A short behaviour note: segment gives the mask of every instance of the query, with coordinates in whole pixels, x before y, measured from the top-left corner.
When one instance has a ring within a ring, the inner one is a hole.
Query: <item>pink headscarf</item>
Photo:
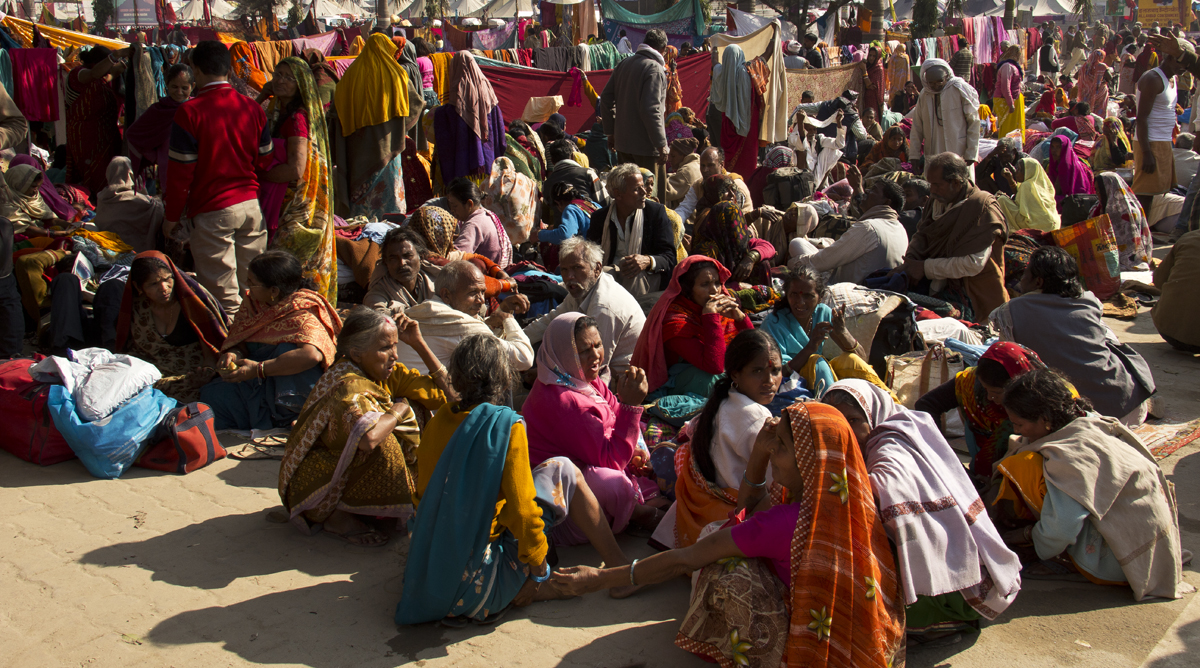
[[[1059,141],[1063,143],[1061,158],[1055,161],[1051,154],[1047,171],[1048,176],[1055,187],[1057,202],[1061,202],[1065,197],[1076,194],[1095,194],[1093,177],[1090,170],[1080,159],[1073,149],[1072,141],[1068,137],[1061,135],[1055,135],[1050,142]]]
[[[631,365],[646,370],[649,391],[654,392],[668,380],[668,368],[663,338],[663,325],[674,302],[682,293],[682,287],[679,280],[693,265],[700,263],[712,263],[718,271],[720,284],[724,285],[731,277],[731,273],[721,263],[710,257],[701,255],[692,255],[679,262],[674,270],[669,284],[666,290],[653,307],[644,324],[631,359]]]
[[[574,330],[576,322],[586,316],[582,312],[560,314],[549,325],[544,333],[541,346],[536,356],[538,380],[545,385],[565,387],[598,400],[603,400],[591,383],[584,379],[575,339]]]

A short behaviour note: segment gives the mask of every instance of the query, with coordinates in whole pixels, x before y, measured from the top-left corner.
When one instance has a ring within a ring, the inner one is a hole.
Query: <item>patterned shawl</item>
[[[226,352],[242,342],[252,342],[270,344],[291,343],[297,345],[308,344],[317,348],[323,355],[322,365],[327,369],[336,357],[336,340],[342,326],[341,318],[322,295],[307,289],[300,289],[273,305],[261,303],[250,297],[244,299],[234,319],[222,350]]]
[[[25,194],[41,173],[37,168],[29,165],[18,165],[7,170],[4,174],[6,192],[0,204],[0,214],[14,222],[14,230],[19,233],[30,225],[40,225],[42,220],[53,216],[40,191],[32,195]],[[43,177],[43,185],[47,182]]]
[[[993,464],[1001,453],[997,453],[997,446],[1007,447],[1008,437],[1014,432],[1003,407],[988,400],[986,391],[977,377],[975,366],[956,374],[955,390],[960,408],[968,429],[968,442],[973,452],[972,472],[978,475],[991,475]],[[1035,352],[1019,344],[1008,342],[996,342],[980,358],[994,360],[1001,364],[1012,378],[1045,366]]]
[[[704,255],[715,259],[727,267],[737,267],[751,250],[749,244],[751,236],[739,205],[723,199],[709,210],[695,228],[690,251],[696,255]]]
[[[435,206],[421,206],[409,219],[407,224],[421,235],[430,254],[445,258],[452,249],[458,227],[458,220],[446,210]]]
[[[1067,196],[1077,194],[1094,194],[1095,190],[1091,170],[1080,160],[1079,156],[1075,153],[1071,139],[1062,135],[1057,135],[1051,138],[1051,147],[1055,141],[1062,142],[1061,154],[1057,162],[1051,155],[1047,173],[1056,190],[1056,201],[1060,202]]]
[[[1101,130],[1091,156],[1091,164],[1094,172],[1099,172],[1124,167],[1129,164],[1132,157],[1131,144],[1124,131],[1121,121],[1116,117],[1111,116],[1103,120]],[[1117,142],[1124,148],[1126,154],[1126,161],[1120,164],[1116,163],[1107,137],[1102,131],[1108,127],[1114,127]]]
[[[1149,263],[1153,250],[1153,240],[1146,216],[1136,196],[1120,176],[1111,171],[1101,173],[1096,177],[1100,180],[1105,195],[1103,210],[1099,202],[1092,210],[1091,217],[1095,217],[1103,213],[1107,213],[1117,241],[1120,258],[1120,269],[1124,271],[1132,270],[1138,264]]]
[[[828,392],[845,392],[863,411],[871,430],[866,442],[859,443],[881,511],[881,520],[897,547],[899,573],[906,605],[916,604],[918,596],[934,596],[961,591],[968,604],[990,621],[1010,605],[1020,588],[1018,556],[1005,546],[968,474],[930,416],[898,405],[885,390],[865,380],[852,379],[836,382]]]
[[[224,348],[229,326],[229,319],[222,307],[211,295],[190,276],[177,268],[169,257],[158,251],[144,251],[133,258],[155,258],[168,266],[174,278],[174,296],[180,303],[183,315],[199,337],[202,346],[215,355]],[[116,348],[119,352],[129,348],[129,335],[134,312],[135,301],[132,281],[126,281],[117,322]]]
[[[59,218],[65,221],[73,221],[77,215],[75,208],[59,194],[55,186],[47,176],[39,164],[31,157],[27,155],[17,155],[10,161],[9,168],[24,165],[31,166],[44,175],[39,191],[46,206]]]
[[[784,146],[781,145],[768,148],[763,157],[762,166],[775,169],[794,166],[795,152],[790,146]]]
[[[903,664],[905,630],[903,601],[887,536],[878,514],[865,463],[847,422],[835,408],[817,403],[795,403],[785,409],[794,442],[796,465],[804,480],[798,520],[791,542],[791,625],[787,641],[786,664],[789,668],[834,666],[881,667]]]

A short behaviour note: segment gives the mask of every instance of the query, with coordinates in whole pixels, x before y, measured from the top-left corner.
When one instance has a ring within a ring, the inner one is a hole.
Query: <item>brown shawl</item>
[[[1009,300],[1004,284],[1004,264],[1003,250],[1007,237],[1007,226],[1003,214],[994,196],[969,183],[964,199],[952,205],[943,205],[935,201],[927,208],[908,246],[906,260],[961,257],[981,252],[990,246],[992,250],[987,264],[979,274],[963,279],[951,279],[961,283],[971,300],[977,321],[984,322],[993,309]]]

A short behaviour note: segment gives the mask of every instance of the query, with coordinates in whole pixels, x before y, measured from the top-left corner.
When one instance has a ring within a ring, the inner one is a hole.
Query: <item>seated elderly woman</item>
[[[1007,225],[1009,230],[1036,229],[1046,231],[1057,230],[1061,225],[1061,218],[1058,212],[1054,186],[1039,162],[1033,158],[1027,157],[1020,160],[1014,170],[1006,167],[1001,171],[1001,177],[1016,194],[1012,198],[1002,193],[997,193],[996,198],[1004,213]]]
[[[1017,434],[1013,449],[996,467],[999,492],[989,512],[1004,532],[1004,540],[1026,559],[1028,572],[1044,578],[1079,573],[1097,584],[1129,584],[1137,601],[1149,596],[1178,598],[1191,589],[1182,578],[1181,562],[1191,556],[1181,548],[1177,511],[1170,485],[1152,455],[1139,439],[1116,420],[1090,413],[1090,404],[1076,393],[1066,379],[1051,370],[1041,369],[1017,378],[1005,389],[1002,401]]]
[[[512,315],[524,313],[529,307],[528,298],[522,295],[513,295],[502,302],[497,310],[485,319],[484,315],[487,303],[485,295],[486,286],[482,272],[472,263],[458,259],[442,267],[434,282],[434,294],[426,300],[408,309],[406,315],[419,323],[426,340],[438,359],[447,359],[463,339],[474,334],[485,334],[498,339],[514,367],[522,371],[532,367],[534,360],[533,349],[528,339]],[[429,370],[413,349],[401,345],[398,351],[402,364],[425,371]]]
[[[483,195],[477,186],[465,177],[458,177],[446,187],[446,197],[449,211],[460,223],[454,239],[454,249],[467,253],[474,253],[482,255],[503,269],[512,264],[513,252],[512,243],[498,216],[483,206]]]
[[[718,378],[725,370],[723,364],[727,344],[741,331],[753,328],[751,321],[723,286],[730,277],[729,271],[719,263],[704,255],[691,255],[675,267],[669,286],[650,312],[639,336],[632,359],[632,365],[646,371],[649,389],[658,396],[692,393],[707,398]]]
[[[30,164],[19,164],[9,168],[4,174],[3,191],[0,198],[0,216],[11,221],[14,235],[57,238],[66,236],[66,232],[47,230],[51,225],[64,219],[53,211],[43,196],[44,184],[49,185],[40,169]],[[24,254],[13,259],[13,272],[16,277],[25,310],[31,321],[35,323],[39,320],[42,308],[50,306],[48,285],[43,277],[43,272],[68,255],[67,251],[48,249]],[[67,205],[63,214],[71,209]]]
[[[436,276],[441,267],[455,260],[468,260],[477,266],[485,275],[486,295],[489,299],[494,298],[501,293],[514,291],[516,284],[496,263],[484,256],[476,253],[467,253],[453,248],[459,224],[457,219],[445,209],[430,205],[420,206],[409,218],[405,226],[413,229],[423,241],[425,250],[420,254],[424,271],[432,277]]]
[[[768,406],[775,398],[780,386],[783,368],[778,347],[773,338],[760,328],[740,332],[725,350],[725,372],[717,382],[702,412],[685,426],[684,435],[677,437],[676,461],[681,473],[675,485],[676,499],[652,537],[651,545],[665,549],[686,547],[695,543],[704,528],[714,522],[723,522],[739,507],[738,498],[746,498],[742,492],[771,483],[770,472],[761,484],[747,482],[745,474],[757,433],[771,416]],[[776,501],[782,500],[781,489],[777,484],[771,490]]]
[[[928,413],[939,423],[944,412],[957,409],[967,430],[965,435],[971,459],[970,470],[975,476],[986,477],[992,474],[994,462],[1003,457],[1014,429],[1000,401],[1004,388],[1010,380],[1038,368],[1046,368],[1036,353],[1016,343],[998,342],[991,345],[976,365],[958,373],[955,377],[920,397],[914,404],[914,410]]]
[[[235,317],[217,363],[217,371],[222,377],[201,388],[201,400],[213,408],[216,429],[265,429],[288,426],[296,417],[322,373],[335,359],[337,337],[342,325],[340,318],[325,298],[307,287],[303,277],[303,267],[295,257],[286,251],[272,250],[251,260],[248,275],[248,295]]]
[[[818,398],[837,380],[844,378],[859,378],[887,388],[864,360],[865,352],[846,327],[843,309],[836,311],[822,301],[826,293],[826,285],[818,273],[809,266],[801,266],[791,270],[785,275],[783,289],[785,297],[760,325],[775,339],[779,347],[786,374],[804,382],[805,389]],[[827,341],[831,337],[838,350],[830,349]]]
[[[709,201],[709,195],[716,195],[713,204],[701,212],[693,232],[690,248],[692,255],[703,255],[717,260],[724,265],[732,268],[732,286],[741,283],[761,285],[770,283],[770,265],[777,251],[772,243],[756,237],[737,201],[740,197],[729,176],[716,176],[705,180],[705,202]]]
[[[631,366],[612,378],[613,393],[601,377],[606,351],[595,319],[580,313],[567,313],[557,316],[547,328],[537,355],[537,377],[523,407],[528,429],[530,461],[534,466],[553,457],[567,457],[582,471],[584,478],[597,497],[613,532],[620,533],[628,524],[653,529],[663,513],[646,502],[659,494],[655,480],[638,475],[648,466],[649,452],[639,443],[641,407],[646,394],[646,378],[643,370]],[[572,523],[568,522],[555,531],[556,542],[569,545],[583,543],[585,538]]]
[[[426,300],[435,294],[433,279],[420,259],[427,251],[422,239],[412,227],[395,227],[387,233],[380,247],[380,260],[372,272],[363,304],[395,317],[412,307]]]
[[[115,233],[138,253],[154,249],[164,216],[163,200],[135,191],[134,172],[130,158],[118,156],[112,159],[106,172],[108,186],[97,194],[95,216],[91,222],[98,230]]]
[[[219,303],[189,275],[178,270],[168,257],[157,251],[147,251],[135,256],[126,282],[117,323],[116,349],[154,364],[164,376],[154,385],[157,389],[184,404],[199,401],[201,388],[217,375],[213,369],[228,333],[229,319]]]
[[[280,469],[279,493],[292,523],[308,533],[315,524],[331,535],[362,547],[378,547],[388,542],[388,535],[367,526],[355,516],[400,517],[411,511],[420,429],[411,403],[418,403],[431,412],[444,406],[449,388],[446,373],[423,342],[418,325],[401,315],[399,321],[365,307],[357,307],[347,317],[337,342],[337,357],[310,393],[289,438]],[[397,363],[395,348],[399,340],[415,349],[438,370],[430,377]]]
[[[764,484],[768,462],[774,480],[792,492],[789,502],[751,513],[765,496],[765,487],[743,503],[748,519],[740,513],[729,522],[735,526],[710,533],[689,547],[659,553],[626,566],[597,569],[585,566],[559,569],[553,580],[568,593],[578,594],[630,583],[646,586],[698,571],[687,615],[676,638],[677,646],[723,666],[890,666],[904,658],[904,614],[901,591],[888,538],[876,508],[866,468],[848,423],[835,408],[817,403],[796,403],[785,409],[781,420],[769,419],[759,432],[745,477],[752,484]]]
[[[394,617],[397,625],[439,621],[448,626],[461,626],[471,621],[489,623],[497,621],[512,606],[565,597],[555,583],[547,583],[552,569],[547,561],[550,529],[569,519],[587,538],[606,563],[628,565],[583,474],[565,457],[553,457],[532,468],[525,424],[519,415],[506,405],[516,372],[497,340],[486,335],[473,335],[463,340],[450,357],[449,372],[454,387],[463,388],[460,400],[443,406],[426,426],[418,453],[417,483],[414,498],[418,512],[410,524],[411,537],[404,577],[404,589]],[[630,595],[636,589],[619,582],[609,589],[614,598]]]
[[[990,321],[1003,341],[1012,341],[1033,350],[1047,365],[1068,375],[1078,390],[1090,400],[1099,414],[1117,418],[1127,426],[1136,427],[1144,421],[1148,412],[1149,400],[1156,390],[1152,373],[1147,363],[1134,349],[1120,341],[1104,322],[1102,304],[1092,293],[1085,291],[1078,275],[1077,262],[1067,251],[1057,247],[1042,247],[1032,254],[1019,283],[1022,294],[993,312]]]
[[[897,551],[909,637],[930,640],[959,631],[978,630],[980,618],[993,620],[1013,602],[1020,588],[1020,560],[1008,549],[986,513],[979,493],[930,415],[898,406],[887,392],[862,380],[854,379],[836,382],[821,400],[837,408],[849,423],[864,459],[884,526]],[[926,512],[909,512],[909,508],[921,506]]]

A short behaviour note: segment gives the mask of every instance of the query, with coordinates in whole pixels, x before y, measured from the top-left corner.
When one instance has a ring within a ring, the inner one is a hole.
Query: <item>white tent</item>
[[[205,0],[190,0],[175,12],[178,20],[186,22],[196,22],[204,20],[204,6]],[[208,3],[213,18],[225,19],[235,17],[235,8],[222,0],[212,0]]]

